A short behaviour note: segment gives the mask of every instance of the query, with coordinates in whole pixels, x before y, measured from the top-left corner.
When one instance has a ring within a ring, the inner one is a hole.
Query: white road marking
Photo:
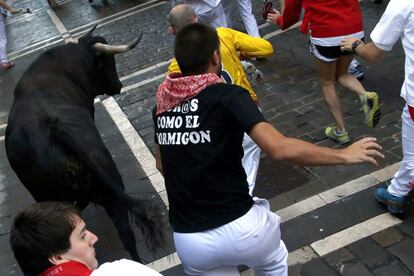
[[[140,82],[124,87],[121,89],[121,93],[124,93],[129,91],[130,90],[137,88],[146,84],[151,83],[160,79],[165,78],[166,74],[164,73],[157,76],[153,77],[149,79],[144,80]]]
[[[270,33],[267,34],[263,36],[263,38],[268,40],[269,39],[272,37],[276,36],[280,34],[288,31],[297,27],[301,25],[302,21],[300,21],[290,27],[284,30],[279,29]]]
[[[400,162],[399,162],[372,173],[346,183],[299,202],[277,211],[275,212],[282,218],[282,222],[289,220],[334,202],[376,185],[381,182],[390,179],[398,170]]]
[[[102,101],[102,103],[105,108],[123,137],[145,173],[155,190],[159,193],[165,192],[165,188],[164,181],[162,176],[155,166],[155,159],[152,154],[146,146],[144,142],[130,122],[126,115],[121,109],[112,96]],[[166,196],[161,196],[162,199],[168,208],[169,204]]]
[[[313,259],[318,257],[318,256],[314,250],[309,246],[305,246],[301,248],[288,253],[288,266],[292,266],[298,264],[303,264],[308,262]]]
[[[47,12],[53,23],[63,39],[66,39],[70,37],[70,35],[68,31],[61,20],[59,18],[55,12],[51,9],[48,9]]]
[[[123,81],[140,75],[151,71],[157,69],[166,65],[169,65],[172,61],[172,59],[168,59],[170,60],[160,62],[156,64],[132,73],[124,76],[119,79],[122,81]]]
[[[120,13],[100,19],[92,22],[80,27],[74,29],[70,31],[72,33],[87,26],[89,26],[94,25],[99,23],[100,28],[101,27],[110,24],[117,21],[128,17],[145,11],[149,9],[157,7],[166,3],[167,2],[159,2],[155,4],[127,14],[123,15],[119,15]],[[73,34],[73,36],[79,36],[88,31],[89,30],[83,30]],[[107,20],[110,18],[115,16],[115,15],[119,16],[111,20]],[[167,30],[167,25],[166,28]]]
[[[349,228],[343,230],[325,238],[315,242],[311,244],[311,246],[319,256],[324,256],[336,250],[344,247],[352,243],[364,238],[372,235],[387,228],[391,227],[402,222],[400,219],[388,213],[385,213],[355,225]]]
[[[60,39],[61,35],[58,35],[47,39],[40,42],[35,43],[25,47],[19,50],[10,53],[7,55],[11,58],[8,59],[14,60],[18,58],[26,55],[39,50],[39,49],[43,49],[48,46],[59,42],[63,40],[64,39]],[[46,43],[53,40],[54,40],[56,39],[58,40],[52,43]],[[41,45],[43,46],[33,49],[32,48],[39,45]],[[27,51],[31,49],[33,50],[29,51]]]
[[[8,54],[10,60],[15,60],[18,58],[23,57],[37,51],[41,50],[45,48],[63,41],[63,39],[59,39],[51,43],[47,43],[50,41],[60,37],[66,28],[64,26],[62,21],[61,24],[53,22],[53,18],[52,21],[57,28],[58,28],[56,24],[60,25],[58,30],[61,35],[55,36],[35,43],[27,46],[22,49],[17,50],[9,53]],[[98,23],[106,20],[120,15],[130,11],[135,10],[152,3],[156,3],[156,4],[145,8],[145,10],[152,7],[156,7],[160,5],[159,0],[154,0],[135,6],[131,8],[114,14],[87,24],[78,27],[68,31],[68,36],[65,35],[64,39],[71,36],[70,34],[86,27],[94,25]],[[50,9],[46,11],[48,12],[49,16],[54,17],[49,14],[49,11],[51,11],[51,14],[55,14],[57,19],[60,20],[54,12]],[[75,34],[79,36],[89,30],[85,30]],[[135,11],[127,16],[135,14],[140,11]],[[31,48],[40,45],[40,46],[34,49]],[[64,3],[70,2],[69,0]],[[114,23],[114,20],[110,21]],[[64,29],[62,27],[63,25]]]

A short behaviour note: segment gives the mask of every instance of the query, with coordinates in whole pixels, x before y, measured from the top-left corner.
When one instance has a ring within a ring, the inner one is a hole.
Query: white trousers
[[[5,21],[4,17],[0,14],[0,62],[8,62],[7,55],[7,47],[6,49],[7,41],[5,27]]]
[[[225,15],[222,3],[219,3],[216,7],[206,12],[202,13],[197,13],[198,22],[203,23],[209,25],[214,28],[223,27],[229,27],[228,24],[226,15]]]
[[[237,265],[246,265],[254,270],[256,276],[287,276],[288,269],[287,264],[287,260],[288,252],[283,242],[280,238],[280,217],[269,210],[269,204],[267,200],[255,198],[256,202],[250,210],[243,216],[227,224],[220,227],[202,232],[192,233],[173,233],[174,241],[178,256],[182,262],[185,272],[189,275],[228,276],[239,275]]]
[[[254,189],[258,171],[260,160],[260,156],[261,150],[257,145],[250,137],[250,136],[244,133],[243,143],[242,144],[244,152],[244,155],[242,159],[242,164],[244,169],[247,176],[247,180],[249,187],[249,194],[252,195]]]
[[[408,106],[406,105],[402,113],[402,143],[403,159],[401,162],[399,171],[395,174],[387,190],[391,195],[398,196],[406,196],[414,187],[414,122],[409,113]]]
[[[251,0],[237,0],[239,12],[247,32],[250,36],[256,37],[260,37],[258,26],[257,22],[253,13]],[[234,0],[222,0],[224,11],[226,15],[229,27],[232,28],[231,12],[233,5]]]

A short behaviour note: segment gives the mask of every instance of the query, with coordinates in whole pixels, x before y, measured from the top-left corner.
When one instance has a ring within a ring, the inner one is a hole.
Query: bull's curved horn
[[[92,34],[95,30],[97,28],[98,24],[97,24],[93,26],[91,30],[90,30],[85,34],[81,37],[85,38],[90,38]]]
[[[142,37],[143,33],[141,30],[140,36],[128,44],[124,45],[110,45],[102,43],[95,43],[93,47],[99,52],[107,54],[117,54],[122,53],[134,48],[140,41]]]

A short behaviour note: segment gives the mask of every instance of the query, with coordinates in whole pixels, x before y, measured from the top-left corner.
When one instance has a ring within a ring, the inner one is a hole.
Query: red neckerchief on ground
[[[210,73],[183,77],[180,73],[174,73],[167,76],[165,81],[160,85],[157,91],[156,98],[157,110],[156,115],[160,114],[176,106],[186,100],[198,94],[208,86],[216,83],[220,83],[224,81],[216,74]]]
[[[87,266],[79,262],[74,261],[70,261],[57,265],[53,266],[38,275],[41,276],[88,276],[93,272]]]

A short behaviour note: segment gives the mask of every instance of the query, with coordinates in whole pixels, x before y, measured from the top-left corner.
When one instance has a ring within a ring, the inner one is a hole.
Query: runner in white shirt
[[[372,62],[378,62],[382,57],[384,52],[391,51],[396,42],[400,39],[402,43],[406,57],[405,64],[405,79],[401,91],[401,97],[405,99],[406,104],[402,113],[402,137],[403,159],[400,166],[400,170],[395,174],[388,187],[380,187],[375,192],[376,199],[382,203],[386,204],[390,213],[396,214],[404,212],[404,205],[407,194],[414,188],[414,1],[410,0],[391,0],[380,20],[371,34],[372,43],[365,44],[359,40],[354,38],[348,38],[343,40],[341,44],[341,50],[352,51],[361,57]]]

